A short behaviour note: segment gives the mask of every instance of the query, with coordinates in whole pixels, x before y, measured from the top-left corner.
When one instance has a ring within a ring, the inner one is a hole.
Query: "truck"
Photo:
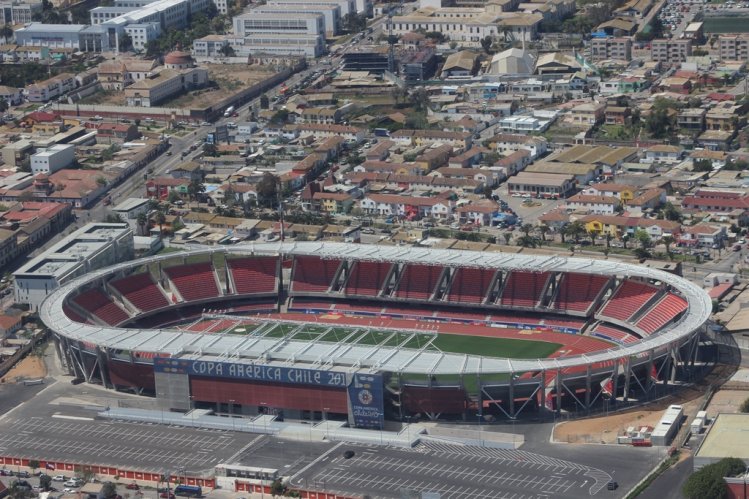
[[[233,114],[235,109],[234,106],[230,106],[225,110],[224,115],[224,117],[229,117]]]

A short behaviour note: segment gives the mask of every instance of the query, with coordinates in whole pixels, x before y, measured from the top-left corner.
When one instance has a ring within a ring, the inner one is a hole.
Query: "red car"
[[[159,497],[163,499],[175,499],[175,495],[173,493],[169,492],[164,492],[160,493]]]
[[[137,483],[131,483],[126,485],[126,489],[133,490],[139,490],[139,487]]]

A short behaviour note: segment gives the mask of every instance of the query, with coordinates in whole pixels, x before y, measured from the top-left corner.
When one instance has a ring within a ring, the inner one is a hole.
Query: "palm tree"
[[[166,217],[164,213],[161,211],[159,211],[155,214],[156,222],[159,226],[159,230],[160,234],[159,235],[160,239],[163,238],[163,225],[166,221]]]
[[[541,238],[542,242],[546,242],[546,234],[550,231],[550,227],[548,225],[541,223],[538,227],[538,231],[541,236]]]
[[[564,230],[567,236],[572,237],[577,245],[578,243],[579,245],[580,239],[583,235],[587,234],[587,229],[586,231],[585,224],[581,221],[577,220],[567,225]]]
[[[623,248],[626,249],[627,249],[627,242],[629,241],[630,237],[630,235],[628,234],[623,234],[621,237],[622,242],[623,244]]]
[[[519,229],[523,232],[524,236],[529,236],[530,233],[534,230],[534,226],[533,225],[529,223],[524,223]]]
[[[205,185],[201,181],[197,179],[193,179],[188,186],[188,194],[191,200],[198,200],[198,208],[200,205],[199,196],[205,192]]]
[[[610,249],[610,243],[613,238],[614,237],[610,234],[612,233],[606,233],[605,238],[606,244],[606,248],[607,250]]]
[[[3,36],[4,39],[6,44],[8,43],[8,39],[14,35],[14,32],[12,28],[9,24],[4,24],[0,29],[0,36]]]
[[[509,245],[509,243],[512,237],[512,234],[509,232],[504,232],[503,235],[504,240],[506,245]]]
[[[660,241],[665,247],[666,252],[670,260],[674,259],[673,258],[673,255],[671,251],[671,246],[675,241],[675,240],[672,236],[668,235],[664,235],[661,239]]]
[[[587,234],[590,239],[591,243],[591,245],[595,246],[596,231],[592,229],[587,231]]]
[[[137,217],[137,225],[139,226],[140,230],[140,235],[145,235],[145,227],[148,221],[148,218],[145,213],[139,213]]]

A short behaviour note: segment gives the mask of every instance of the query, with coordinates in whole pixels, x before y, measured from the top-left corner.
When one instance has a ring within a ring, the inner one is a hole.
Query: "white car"
[[[62,484],[66,487],[74,487],[76,488],[82,486],[83,482],[79,479],[74,478],[67,481]]]
[[[63,482],[64,482],[69,479],[63,475],[57,475],[53,477],[52,476],[52,481]]]
[[[75,493],[77,492],[75,488],[64,488],[63,491],[65,493]]]

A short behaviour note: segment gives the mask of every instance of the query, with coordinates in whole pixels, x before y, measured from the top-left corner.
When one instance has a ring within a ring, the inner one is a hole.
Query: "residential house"
[[[705,117],[708,110],[701,108],[684,108],[679,111],[677,115],[677,126],[682,129],[692,131],[702,131],[705,126]]]
[[[580,104],[570,109],[565,117],[565,121],[576,126],[585,126],[594,125],[603,121],[605,114],[605,104],[593,102]]]
[[[629,124],[630,120],[631,111],[628,107],[612,106],[606,106],[605,113],[605,123],[608,125],[624,125]]]
[[[529,151],[531,160],[534,160],[546,154],[548,150],[548,143],[546,139],[542,137],[536,137],[518,134],[498,134],[488,140],[489,145],[493,148],[501,155],[508,155],[514,152],[522,150]]]
[[[500,213],[501,209],[498,203],[490,200],[482,200],[460,206],[457,210],[461,223],[471,223],[478,226],[491,226],[493,218]]]
[[[354,200],[350,194],[329,192],[322,191],[313,194],[313,206],[315,206],[321,211],[334,214],[344,214],[349,212]]]
[[[713,225],[706,223],[697,223],[699,224],[684,229],[678,240],[679,245],[702,247],[722,247],[727,237],[725,226],[717,225]]]
[[[581,194],[577,194],[567,199],[566,206],[568,210],[597,214],[610,215],[615,213],[620,208],[621,204],[618,198],[611,196],[605,196]]]
[[[647,163],[663,163],[672,164],[680,162],[683,156],[684,150],[681,146],[676,146],[660,144],[660,145],[651,146],[645,150],[645,154],[641,161]]]

